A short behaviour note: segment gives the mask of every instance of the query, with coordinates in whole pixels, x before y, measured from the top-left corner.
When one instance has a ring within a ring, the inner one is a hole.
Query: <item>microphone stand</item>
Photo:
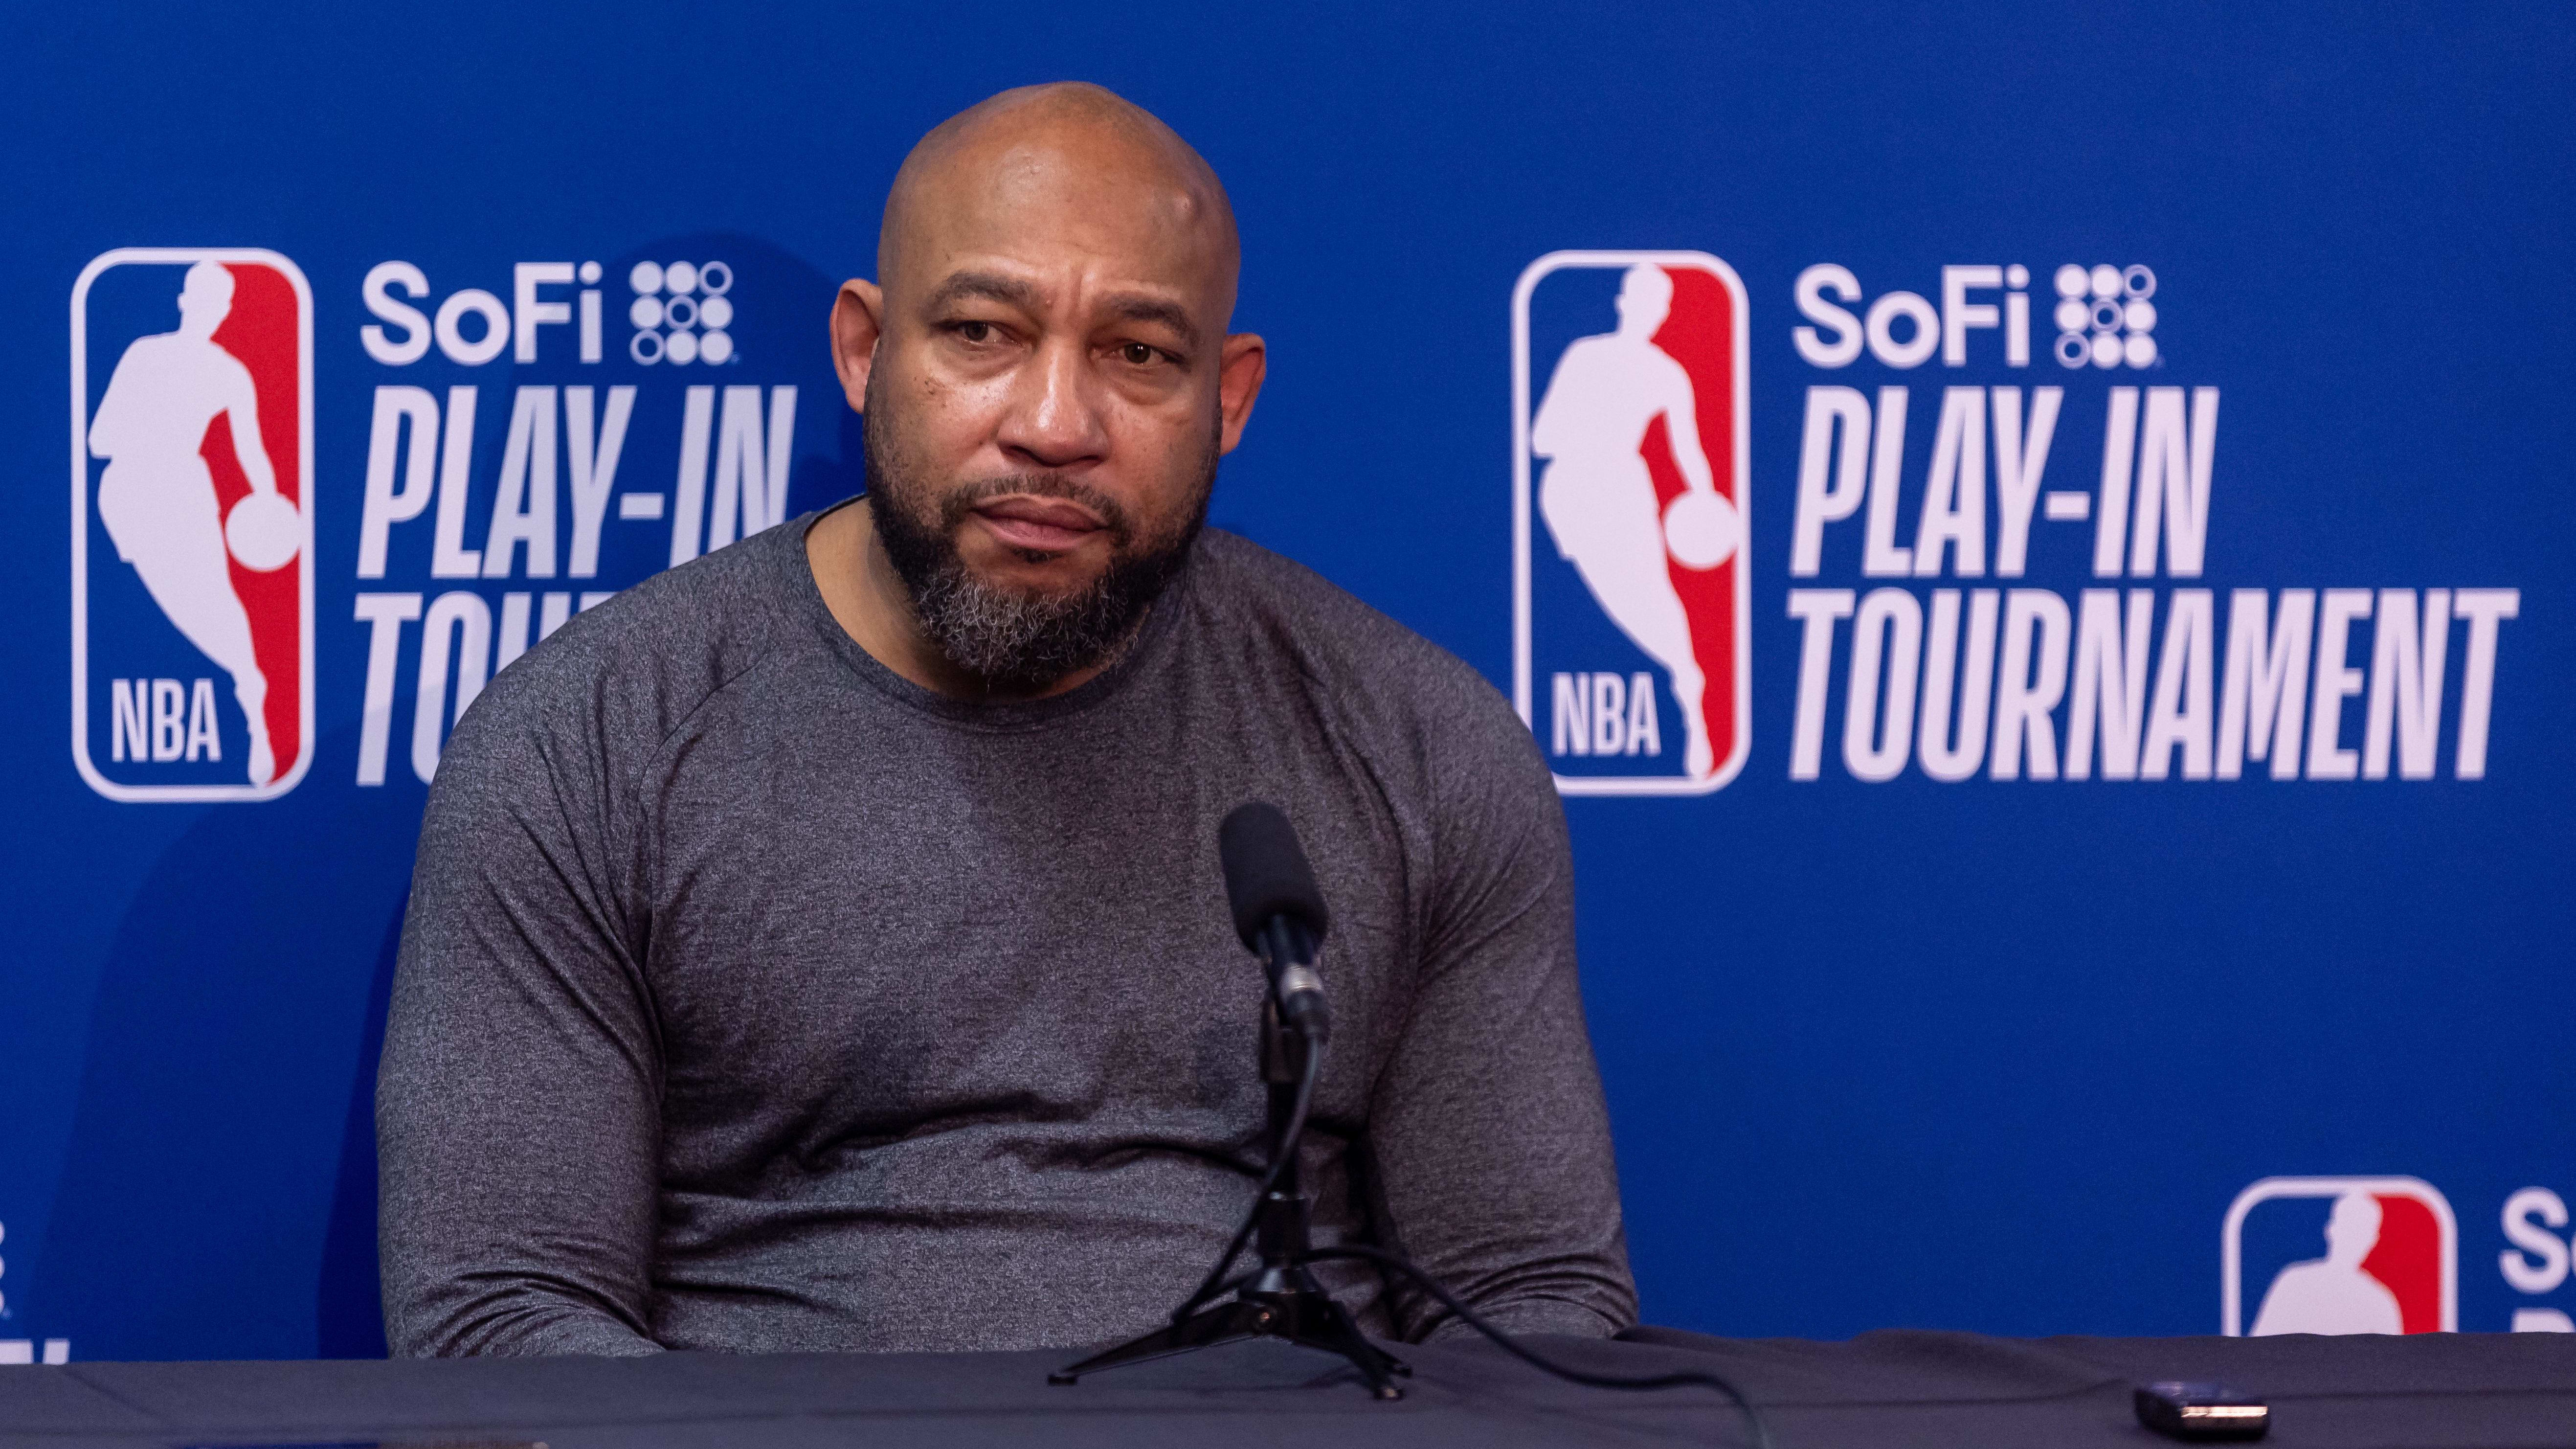
[[[1261,1265],[1231,1300],[1203,1308],[1183,1319],[1048,1375],[1050,1384],[1069,1385],[1085,1374],[1258,1337],[1276,1338],[1341,1356],[1358,1369],[1377,1400],[1402,1398],[1393,1376],[1411,1376],[1410,1368],[1368,1341],[1346,1310],[1323,1290],[1308,1268],[1311,1197],[1304,1191],[1292,1144],[1285,1142],[1297,1088],[1316,1045],[1281,1021],[1275,996],[1265,1001],[1260,1063],[1267,1090],[1267,1139],[1271,1162],[1284,1162],[1273,1187],[1258,1204],[1255,1243]]]

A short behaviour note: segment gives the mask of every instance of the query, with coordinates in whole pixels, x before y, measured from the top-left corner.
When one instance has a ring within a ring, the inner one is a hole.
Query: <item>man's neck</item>
[[[1065,675],[1044,688],[1025,695],[999,695],[982,679],[958,668],[922,628],[908,588],[885,549],[874,525],[870,501],[862,497],[825,515],[812,526],[805,541],[808,560],[824,602],[839,626],[870,656],[911,683],[946,697],[978,702],[1043,698],[1071,691],[1103,671],[1118,655]]]

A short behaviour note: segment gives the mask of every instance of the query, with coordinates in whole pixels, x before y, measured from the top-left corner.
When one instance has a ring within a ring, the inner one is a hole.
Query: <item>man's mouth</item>
[[[1024,495],[1008,495],[977,503],[971,511],[1003,545],[1015,549],[1045,552],[1068,551],[1106,528],[1104,521],[1086,507],[1064,499]]]

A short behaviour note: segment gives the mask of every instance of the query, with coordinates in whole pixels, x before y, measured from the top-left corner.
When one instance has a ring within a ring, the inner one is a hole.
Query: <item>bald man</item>
[[[1542,760],[1508,705],[1469,668],[1290,562],[1201,524],[1220,457],[1240,440],[1267,366],[1260,338],[1229,331],[1239,254],[1230,206],[1212,170],[1159,120],[1094,86],[1009,91],[936,128],[906,159],[887,202],[876,279],[842,288],[830,338],[850,404],[864,414],[869,495],[743,540],[595,608],[501,673],[460,724],[441,762],[422,836],[379,1089],[384,1289],[390,1344],[402,1355],[1077,1347],[1150,1329],[1190,1292],[1250,1205],[1265,1103],[1254,1060],[1264,981],[1230,928],[1214,845],[1219,818],[1245,799],[1277,801],[1302,832],[1335,919],[1324,963],[1337,1021],[1303,1154],[1320,1239],[1398,1248],[1511,1330],[1609,1336],[1634,1320],[1603,1101],[1580,1014],[1564,821]],[[1371,1333],[1410,1341],[1461,1330],[1434,1301],[1345,1261],[1320,1277]]]

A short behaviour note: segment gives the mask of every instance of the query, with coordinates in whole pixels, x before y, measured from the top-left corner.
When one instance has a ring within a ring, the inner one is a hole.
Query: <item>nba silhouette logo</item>
[[[117,801],[219,801],[270,799],[296,786],[313,753],[312,440],[312,303],[305,277],[287,257],[261,250],[127,248],[100,255],[79,274],[71,299],[72,754],[91,787]]]
[[[2222,1246],[2222,1331],[2229,1336],[2286,1334],[2456,1332],[2456,1225],[2450,1206],[2438,1189],[2412,1177],[2275,1177],[2256,1182],[2238,1195],[2225,1217]]]
[[[1513,296],[1515,702],[1565,794],[1702,794],[1722,787],[1740,771],[1749,747],[1749,520],[1747,308],[1743,284],[1724,262],[1701,252],[1564,252],[1545,255],[1522,272]]]

